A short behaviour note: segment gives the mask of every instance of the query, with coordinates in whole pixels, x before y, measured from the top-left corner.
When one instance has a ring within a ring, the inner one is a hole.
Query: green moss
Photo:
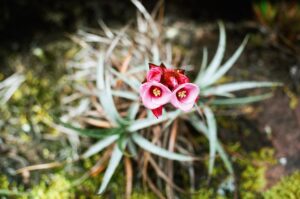
[[[9,187],[9,183],[7,177],[3,175],[0,175],[0,189],[8,189]]]
[[[22,199],[26,199],[27,195],[24,191],[23,193],[24,188],[21,186],[17,186],[15,182],[9,182],[9,179],[4,175],[0,175],[0,198],[2,199],[15,198]]]
[[[157,197],[152,193],[146,193],[148,192],[144,193],[138,192],[134,192],[131,197],[131,199],[156,199]]]
[[[210,188],[202,188],[197,192],[198,193],[194,195],[193,194],[192,199],[213,199],[211,198],[218,199],[225,199],[228,197],[222,196],[217,194],[215,190],[214,192],[214,189]]]
[[[298,171],[287,177],[284,177],[281,181],[266,192],[265,191],[264,198],[267,199],[299,199],[300,197],[300,171]]]
[[[71,182],[68,180],[63,176],[56,174],[50,179],[47,177],[43,177],[40,184],[39,185],[34,187],[30,193],[30,198],[43,199],[58,198],[56,199],[73,198],[75,197],[74,191],[71,189]]]
[[[267,172],[268,165],[272,164],[275,162],[274,155],[274,150],[269,148],[262,148],[261,150],[257,152],[253,152],[247,157],[239,161],[240,166],[242,166],[243,170],[241,173],[240,179],[240,194],[242,198],[248,199],[252,199],[262,198],[262,193],[267,183],[267,181],[265,176],[266,170]]]

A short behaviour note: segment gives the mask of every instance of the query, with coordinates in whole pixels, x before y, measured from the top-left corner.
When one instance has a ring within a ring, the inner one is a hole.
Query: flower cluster
[[[198,97],[199,93],[199,89],[197,85],[189,82],[189,78],[184,74],[184,70],[176,69],[169,69],[165,67],[163,63],[159,66],[149,63],[149,70],[147,74],[145,82],[140,86],[140,94],[143,103],[146,108],[151,109],[154,115],[158,117],[162,114],[162,110],[164,105],[170,102],[174,107],[186,112],[190,110],[193,106]]]

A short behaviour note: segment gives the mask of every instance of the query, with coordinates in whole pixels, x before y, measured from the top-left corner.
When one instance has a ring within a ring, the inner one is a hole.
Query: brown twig
[[[106,167],[106,166],[105,162],[106,163],[110,157],[112,152],[112,148],[108,148],[110,149],[107,149],[101,157],[94,166],[90,169],[89,174],[91,176],[95,176],[99,175],[102,171],[104,171]]]
[[[159,199],[167,199],[165,197],[154,184],[150,178],[147,178],[147,182],[151,190],[156,194]]]
[[[149,161],[154,170],[155,170],[156,174],[164,180],[171,186],[175,189],[180,192],[185,193],[185,191],[173,183],[171,179],[169,179],[169,177],[161,170],[159,166],[150,155],[149,160]]]
[[[41,164],[33,165],[21,168],[21,169],[16,170],[16,174],[20,174],[20,173],[32,171],[39,170],[43,170],[53,168],[59,167],[63,165],[65,163],[55,162],[51,162],[53,163],[49,163]]]
[[[81,118],[83,122],[84,121],[86,123],[91,125],[94,126],[102,128],[110,128],[112,127],[110,123],[106,121],[101,120],[92,118],[84,117],[85,118]]]
[[[130,199],[131,198],[132,188],[132,183],[133,177],[132,179],[133,174],[132,169],[132,165],[131,160],[127,157],[124,158],[125,164],[126,180],[126,199]]]
[[[170,135],[169,144],[168,150],[172,152],[174,151],[177,134],[178,126],[178,120],[176,119],[173,124]],[[166,169],[168,177],[172,182],[173,180],[173,162],[172,160],[168,160],[166,165]],[[170,185],[171,184],[167,184],[166,187],[166,189],[167,197],[171,199],[174,198],[174,191]]]

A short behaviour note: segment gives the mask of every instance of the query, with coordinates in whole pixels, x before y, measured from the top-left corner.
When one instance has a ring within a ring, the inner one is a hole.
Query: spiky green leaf
[[[98,192],[98,194],[102,194],[105,190],[114,173],[122,158],[123,154],[117,145],[115,145],[114,149],[111,155],[111,158],[108,165],[102,180],[102,182]]]
[[[82,156],[83,158],[87,158],[92,156],[98,153],[110,145],[117,140],[119,136],[117,135],[113,135],[109,136],[97,142],[90,147],[89,148]]]
[[[214,166],[215,158],[216,154],[217,138],[217,127],[215,118],[213,113],[211,109],[207,107],[204,107],[204,115],[206,116],[208,131],[209,144],[210,148],[209,159],[209,174],[212,174]]]
[[[145,150],[156,155],[172,160],[185,161],[193,161],[194,159],[193,157],[186,155],[179,154],[177,153],[171,152],[163,148],[159,147],[148,141],[148,140],[136,133],[132,136],[133,141],[139,146]]]

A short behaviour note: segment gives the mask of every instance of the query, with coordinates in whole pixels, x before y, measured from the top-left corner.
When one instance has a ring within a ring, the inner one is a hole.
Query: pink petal
[[[148,80],[146,81],[153,81],[160,82],[163,72],[161,68],[159,67],[153,67],[148,71],[147,75],[146,79]]]
[[[147,82],[142,84],[141,85],[139,89],[140,96],[143,96],[145,92],[149,89],[151,88],[149,87],[153,86]]]
[[[179,108],[181,110],[185,112],[187,112],[191,110],[193,108],[194,104],[195,103],[186,103],[188,104],[183,103],[179,103],[178,105],[177,103],[177,107],[175,106],[173,107]],[[172,104],[174,105],[173,102]]]
[[[155,109],[169,102],[172,95],[172,93],[167,87],[160,83],[152,81],[153,82],[147,82],[141,85],[140,88],[140,93],[144,106],[149,109]],[[155,86],[160,88],[162,93],[160,97],[152,97],[154,96],[150,94],[150,90],[152,86]]]
[[[178,86],[172,93],[171,102],[173,106],[180,109],[184,111],[189,111],[193,106],[199,94],[199,89],[197,85],[195,84],[190,83],[186,83]],[[185,89],[189,92],[188,93],[185,99],[179,100],[177,97],[177,92],[183,88]]]

